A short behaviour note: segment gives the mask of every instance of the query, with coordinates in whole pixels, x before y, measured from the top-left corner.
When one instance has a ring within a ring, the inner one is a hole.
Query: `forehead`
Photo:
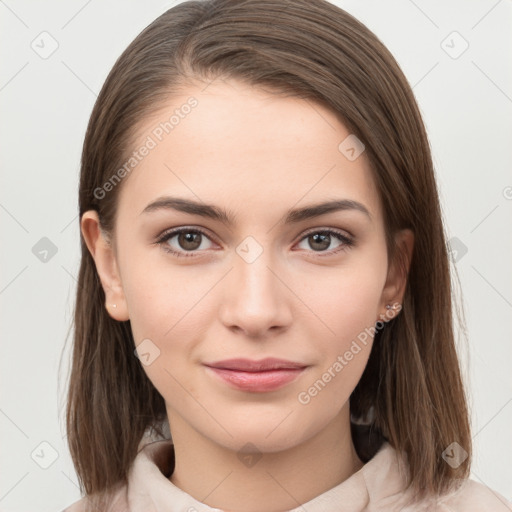
[[[280,204],[286,209],[299,202],[315,202],[328,196],[352,199],[364,203],[374,218],[380,217],[380,204],[369,163],[364,152],[358,157],[346,152],[347,146],[353,145],[353,136],[334,113],[319,103],[278,94],[236,81],[217,80],[209,84],[191,84],[172,96],[158,111],[140,123],[133,151],[139,153],[136,163],[124,179],[118,207],[138,215],[150,201],[165,194],[192,198],[255,214],[279,209]]]

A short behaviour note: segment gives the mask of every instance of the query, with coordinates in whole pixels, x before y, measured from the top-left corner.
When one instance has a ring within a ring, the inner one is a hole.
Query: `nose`
[[[222,302],[220,306],[220,319],[227,328],[233,331],[241,331],[246,337],[262,339],[284,330],[290,325],[292,318],[292,307],[293,294],[287,286],[285,272],[270,255],[270,250],[264,250],[254,261],[234,253],[233,262],[233,268],[225,278]]]

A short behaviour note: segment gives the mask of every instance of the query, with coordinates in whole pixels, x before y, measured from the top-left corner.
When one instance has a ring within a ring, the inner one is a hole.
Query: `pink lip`
[[[268,392],[279,388],[296,379],[305,369],[306,365],[299,363],[273,358],[268,358],[258,361],[243,359],[234,359],[226,360],[205,364],[213,373],[234,387],[245,391],[258,392]]]

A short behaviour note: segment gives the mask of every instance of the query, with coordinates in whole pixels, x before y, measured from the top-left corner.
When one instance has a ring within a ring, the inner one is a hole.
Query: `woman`
[[[91,115],[83,150],[79,198],[82,239],[82,256],[75,316],[75,338],[67,413],[68,442],[84,496],[67,511],[207,511],[470,510],[510,510],[505,498],[470,479],[471,439],[467,405],[454,343],[448,253],[428,140],[413,94],[397,63],[375,35],[346,12],[323,0],[215,0],[184,2],[161,15],[128,46],[108,76]]]

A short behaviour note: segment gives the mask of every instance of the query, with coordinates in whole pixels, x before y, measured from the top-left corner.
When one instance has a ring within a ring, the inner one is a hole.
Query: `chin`
[[[291,449],[299,445],[306,440],[305,433],[293,428],[282,429],[279,433],[275,432],[270,435],[266,431],[258,430],[253,427],[249,428],[245,427],[231,431],[233,437],[222,436],[222,438],[211,439],[216,443],[236,453],[277,453]]]
[[[231,406],[231,414],[218,418],[222,425],[230,425],[227,429],[231,435],[216,430],[216,434],[222,434],[212,436],[211,424],[205,426],[207,430],[202,433],[218,444],[237,452],[249,451],[255,451],[254,446],[261,453],[272,453],[291,449],[305,442],[324,429],[332,418],[322,418],[317,415],[309,414],[305,415],[303,410],[275,404],[272,408],[267,403],[264,407],[258,408],[244,407],[244,411],[236,411]]]

